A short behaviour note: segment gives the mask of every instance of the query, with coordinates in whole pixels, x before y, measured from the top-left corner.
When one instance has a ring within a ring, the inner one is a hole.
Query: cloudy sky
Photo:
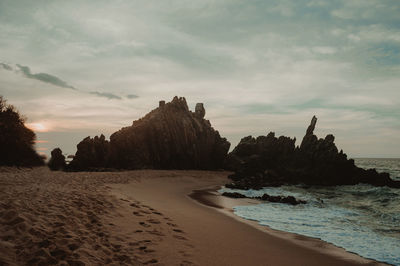
[[[108,137],[113,132],[139,118],[158,105],[159,99],[170,100],[176,95],[185,97],[192,111],[196,102],[204,102],[206,109],[206,118],[235,146],[243,135],[264,135],[271,131],[300,139],[314,114],[319,118],[316,133],[320,138],[331,132],[336,136],[337,145],[352,157],[400,157],[400,0],[328,0],[257,1],[221,0],[184,1],[180,0],[156,1],[30,1],[0,0],[0,93],[26,116],[29,124],[37,133],[39,142],[36,147],[45,154],[58,145],[67,154],[75,153],[76,144],[85,137],[104,133]]]

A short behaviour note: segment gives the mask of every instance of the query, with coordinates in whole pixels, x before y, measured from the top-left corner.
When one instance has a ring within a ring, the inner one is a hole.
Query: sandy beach
[[[223,198],[214,191],[227,182],[227,172],[190,171],[163,171],[149,170],[118,172],[78,173],[52,172],[45,167],[30,169],[0,168],[0,265],[46,265],[50,264],[65,265],[140,265],[144,264],[161,265],[358,265],[365,264],[372,265],[377,263],[347,252],[342,249],[318,240],[269,229],[234,216],[231,207],[235,205],[253,203],[249,200],[236,200]]]

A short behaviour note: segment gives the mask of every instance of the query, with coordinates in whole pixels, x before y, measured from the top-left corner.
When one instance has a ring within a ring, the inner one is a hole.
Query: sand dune
[[[224,214],[223,202],[216,201],[217,195],[202,200],[212,202],[217,208],[202,205],[187,196],[194,189],[209,187],[217,187],[226,181],[227,172],[183,171],[140,171],[89,173],[85,172],[77,173],[51,172],[44,167],[31,169],[0,168],[0,265],[106,265],[140,265],[145,264],[164,265],[337,265],[374,263],[344,252],[336,254],[321,252],[332,248],[321,241],[317,241],[321,250],[310,248],[286,239],[263,233],[259,230]]]
[[[157,262],[152,252],[151,246],[157,241],[156,236],[149,233],[143,234],[137,234],[145,228],[137,223],[137,218],[131,213],[127,215],[124,208],[127,202],[108,195],[109,188],[103,184],[116,183],[126,183],[129,179],[127,173],[73,173],[51,172],[46,168],[40,168],[32,170],[19,170],[2,168],[0,176],[0,265],[20,265],[24,264],[37,265],[57,264],[62,265],[99,265],[110,264],[123,265],[142,264]],[[131,202],[138,205],[140,210],[146,212],[139,202]],[[159,215],[151,214],[155,218]]]

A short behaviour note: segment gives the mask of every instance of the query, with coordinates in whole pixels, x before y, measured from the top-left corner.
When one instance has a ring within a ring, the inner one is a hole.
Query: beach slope
[[[348,265],[375,264],[375,262],[367,260],[321,241],[282,232],[274,231],[234,216],[231,210],[232,205],[250,203],[245,201],[233,201],[220,196],[214,191],[227,181],[228,172],[188,171],[162,171],[150,170],[115,172],[82,172],[76,173],[54,172],[45,167],[30,169],[0,168],[0,265],[46,265],[50,264],[63,265],[142,265],[146,264],[157,265]]]

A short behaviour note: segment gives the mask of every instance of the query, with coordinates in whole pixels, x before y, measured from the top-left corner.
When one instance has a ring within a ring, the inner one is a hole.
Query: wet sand
[[[182,234],[187,242],[191,245],[191,249],[186,249],[189,261],[197,265],[354,265],[367,264],[372,265],[377,263],[346,251],[329,244],[323,241],[293,234],[274,230],[240,218],[233,214],[232,207],[241,204],[251,204],[257,201],[246,199],[230,199],[220,196],[215,191],[228,181],[226,177],[229,173],[221,172],[181,171],[176,172],[159,171],[126,185],[113,185],[114,193],[125,196],[139,199],[145,204],[159,209],[183,230]],[[169,255],[171,250],[167,247],[160,252],[161,261],[173,264]]]
[[[220,196],[214,191],[227,181],[227,172],[187,171],[160,171],[152,170],[117,172],[89,173],[85,172],[75,173],[52,172],[44,167],[32,169],[0,168],[0,265],[46,265],[50,264],[61,265],[214,265],[349,265],[374,264],[374,261],[367,260],[321,241],[288,233],[275,231],[234,216],[231,207],[235,205],[252,203],[252,200],[232,200]]]

